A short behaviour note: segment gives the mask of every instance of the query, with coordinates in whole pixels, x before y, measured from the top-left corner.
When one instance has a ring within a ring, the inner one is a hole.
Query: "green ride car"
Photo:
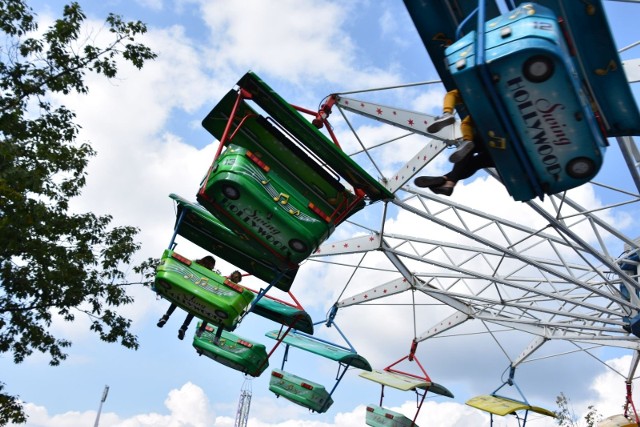
[[[154,288],[157,294],[191,314],[212,324],[219,325],[228,330],[234,330],[240,318],[254,298],[254,293],[230,281],[224,277],[176,253],[172,250],[166,249],[157,268],[155,279]]]
[[[377,405],[369,404],[366,409],[366,425],[374,427],[418,427],[418,425],[414,424],[412,420],[400,413],[392,411]]]
[[[221,336],[216,340],[217,329],[211,325],[207,325],[205,329],[200,336],[194,333],[193,346],[199,355],[204,355],[224,365],[248,375],[255,377],[259,377],[269,365],[268,360],[268,356],[264,345],[240,337],[232,333],[223,330]],[[198,326],[200,329],[201,321]]]
[[[274,369],[272,372],[269,385],[269,390],[276,394],[277,398],[281,396],[299,405],[307,408],[314,412],[323,413],[333,404],[333,400],[327,391],[324,386],[310,381],[279,369]]]
[[[203,121],[203,126],[220,141],[218,151],[197,194],[197,201],[243,239],[270,251],[273,260],[278,262],[280,270],[294,269],[323,243],[339,224],[371,202],[393,198],[393,194],[366,172],[315,126],[253,73],[249,72],[239,80],[237,90],[231,90],[212,110]]]

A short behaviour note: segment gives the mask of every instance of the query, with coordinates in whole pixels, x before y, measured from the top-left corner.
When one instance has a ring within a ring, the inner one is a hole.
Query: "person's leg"
[[[414,183],[416,186],[424,188],[439,187],[446,183],[447,179],[443,176],[421,176],[414,179]]]
[[[473,121],[470,115],[467,115],[461,122],[460,127],[463,140],[468,141],[474,141],[474,133],[475,133]]]
[[[178,337],[181,341],[184,337],[189,325],[193,319],[194,315],[189,313],[185,319],[179,331],[178,336]]]
[[[486,150],[476,151],[476,154],[468,155],[459,162],[454,164],[452,171],[445,176],[447,180],[456,183],[460,180],[463,180],[472,176],[480,169],[494,166],[493,162],[489,154]]]
[[[446,113],[453,114],[456,105],[462,103],[462,99],[460,93],[458,89],[454,89],[446,93],[443,102],[443,112]]]
[[[166,323],[172,314],[175,310],[177,306],[175,306],[177,305],[172,303],[166,312],[160,319],[157,324],[158,327],[162,328]]]
[[[474,174],[480,169],[494,166],[493,162],[488,152],[483,149],[476,149],[474,154],[468,155],[459,162],[454,164],[453,169],[444,176],[437,177],[431,176],[418,177],[414,181],[415,185],[422,187],[428,187],[433,193],[449,196],[453,193],[454,188],[458,181],[471,177]]]
[[[435,119],[427,128],[428,133],[436,133],[446,127],[455,123],[455,118],[454,113],[455,105],[461,101],[461,98],[458,89],[447,92],[444,98],[443,105],[443,114]]]
[[[473,141],[474,137],[474,126],[472,121],[471,116],[467,115],[462,121],[460,126],[462,135],[462,140],[459,144],[455,152],[449,157],[449,161],[453,163],[457,163],[466,157],[474,150],[475,146]]]
[[[205,331],[208,324],[206,321],[202,321],[201,325],[200,326],[196,332],[197,337],[200,337],[204,331]]]

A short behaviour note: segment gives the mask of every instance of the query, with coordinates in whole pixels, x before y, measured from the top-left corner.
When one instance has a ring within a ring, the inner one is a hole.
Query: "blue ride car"
[[[513,10],[486,22],[483,35],[473,30],[448,47],[445,52],[450,72],[474,121],[477,133],[484,142],[508,191],[515,200],[525,201],[548,194],[554,194],[579,186],[592,179],[600,169],[607,144],[591,102],[584,88],[556,15],[551,9],[532,3],[525,3]]]

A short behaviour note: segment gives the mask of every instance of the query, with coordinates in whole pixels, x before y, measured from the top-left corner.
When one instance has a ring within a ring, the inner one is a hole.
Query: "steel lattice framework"
[[[251,380],[246,378],[241,389],[235,420],[234,427],[246,427],[248,423],[249,416],[252,396]]]
[[[639,312],[638,258],[640,229],[634,223],[640,200],[639,151],[633,138],[621,138],[609,150],[619,150],[622,156],[610,155],[605,161],[617,171],[604,177],[611,182],[590,182],[581,189],[523,203],[510,201],[521,217],[495,211],[491,197],[486,197],[486,204],[472,207],[462,204],[459,198],[442,197],[412,186],[412,178],[439,154],[457,134],[431,135],[416,128],[415,124],[434,117],[338,95],[336,106],[362,146],[357,156],[371,162],[371,169],[395,195],[395,199],[379,207],[379,224],[352,222],[357,231],[351,239],[325,243],[310,260],[397,272],[396,277],[350,295],[349,290],[357,279],[350,280],[336,304],[340,308],[392,297],[410,290],[419,291],[432,301],[447,307],[449,314],[415,337],[418,342],[445,332],[453,334],[459,325],[473,320],[531,334],[532,340],[511,363],[514,368],[550,340],[565,340],[576,344],[578,348],[609,346],[632,350],[635,356],[627,379],[631,382],[637,364],[640,341],[630,330],[630,322]],[[403,136],[370,147],[349,120],[352,112],[426,137],[424,147],[394,174],[386,174],[385,156],[378,154],[378,150],[390,150],[389,145],[403,143]],[[497,191],[501,191],[497,174],[489,168],[486,173],[494,178]],[[411,223],[412,227],[396,227],[399,222]],[[380,267],[380,254],[384,255],[386,267]],[[577,199],[589,202],[584,207]],[[367,257],[376,257],[368,264]]]

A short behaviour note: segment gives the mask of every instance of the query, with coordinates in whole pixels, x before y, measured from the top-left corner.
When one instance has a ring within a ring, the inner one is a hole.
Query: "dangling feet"
[[[178,334],[178,338],[181,340],[183,340],[187,329],[188,328],[184,326],[180,328]]]
[[[204,331],[205,331],[208,324],[207,322],[203,321],[200,326],[196,331],[196,335],[199,339]]]
[[[455,123],[455,117],[452,113],[444,112],[441,116],[437,117],[427,128],[427,132],[432,133],[436,133],[446,127],[451,125]]]
[[[452,195],[456,182],[447,180],[446,176],[432,177],[434,176],[423,176],[415,179],[414,184],[419,187],[425,188],[429,188],[433,193],[448,196]]]
[[[476,145],[471,141],[466,140],[462,140],[459,144],[455,152],[448,158],[451,163],[457,163],[459,162],[472,152]]]
[[[447,196],[451,196],[452,193],[456,184],[454,181],[446,181],[442,186],[436,187],[431,187],[430,190],[436,194]]]
[[[165,325],[169,318],[169,316],[165,315],[163,315],[160,319],[157,324],[157,327],[161,328]]]
[[[435,177],[431,176],[422,176],[414,179],[414,184],[419,187],[425,188],[438,187],[443,185],[447,182],[446,177],[442,176]]]

